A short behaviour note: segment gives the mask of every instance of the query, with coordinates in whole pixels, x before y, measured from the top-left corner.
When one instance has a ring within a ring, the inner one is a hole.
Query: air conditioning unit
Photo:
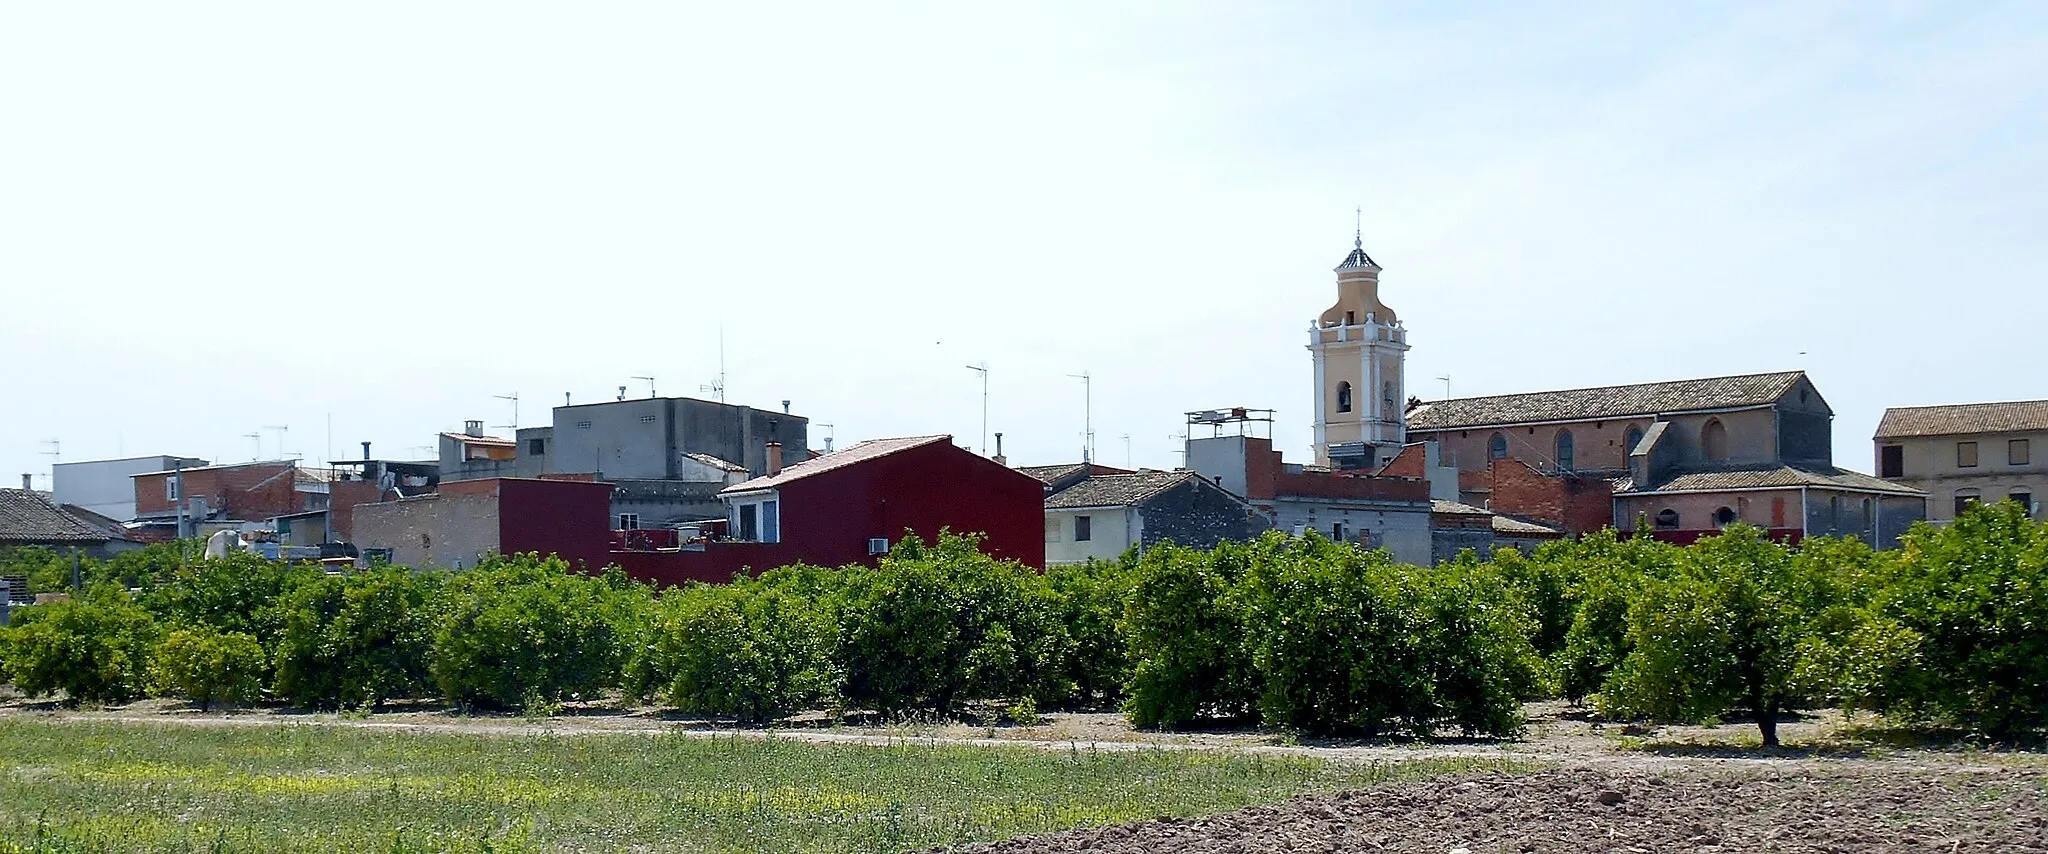
[[[889,549],[889,541],[885,538],[870,538],[868,541],[868,555],[882,555],[887,553]]]

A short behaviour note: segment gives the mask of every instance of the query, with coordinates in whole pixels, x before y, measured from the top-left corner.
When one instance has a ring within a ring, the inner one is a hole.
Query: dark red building
[[[872,440],[780,470],[771,457],[771,474],[728,487],[719,494],[728,506],[727,539],[669,551],[614,551],[611,558],[635,577],[669,584],[689,580],[723,581],[742,569],[764,570],[796,563],[829,566],[873,563],[908,532],[930,541],[943,529],[984,535],[983,548],[992,555],[1041,568],[1044,563],[1043,484],[1037,479],[954,445],[947,435]]]

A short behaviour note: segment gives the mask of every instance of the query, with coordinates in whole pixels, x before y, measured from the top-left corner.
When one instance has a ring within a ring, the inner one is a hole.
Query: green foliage
[[[1892,678],[1885,681],[1885,707],[1906,714],[1939,718],[2004,738],[2048,724],[2048,524],[2028,519],[2024,510],[2010,501],[1971,509],[1946,526],[1917,525],[1906,536],[1889,585],[1880,597],[1879,614],[1893,623],[1876,630],[1889,644]]]
[[[222,632],[241,633],[255,638],[268,650],[274,649],[283,631],[286,609],[283,604],[294,590],[324,577],[317,567],[272,561],[250,553],[238,553],[221,558],[198,561],[179,568],[169,568],[154,587],[145,591],[138,600],[161,621],[177,627],[208,627]]]
[[[627,692],[643,699],[658,693],[666,703],[684,711],[733,716],[747,722],[766,722],[817,706],[837,696],[838,676],[832,658],[838,630],[829,613],[814,600],[788,588],[740,580],[730,585],[693,584],[666,592],[653,609],[644,641],[627,664]]]
[[[12,615],[13,623],[0,636],[8,671],[18,689],[31,696],[44,696],[62,691],[68,703],[121,703],[144,695],[148,668],[159,632],[155,621],[118,586],[102,585],[77,598],[18,609]]]
[[[1786,548],[1767,539],[1760,529],[1737,524],[1682,551],[1673,577],[1644,583],[1628,611],[1630,651],[1603,687],[1602,707],[1623,715],[1692,721],[1721,716],[1739,707],[1755,714],[1766,746],[1776,745],[1775,719],[1782,710],[1806,698],[1800,682],[1803,652],[1811,648],[1817,617],[1840,600],[1831,567],[1795,561]]]
[[[276,693],[290,703],[325,708],[375,706],[388,699],[422,696],[433,685],[428,667],[434,628],[433,598],[444,576],[384,567],[353,575],[324,577],[295,589],[282,605],[283,627],[276,649]]]
[[[150,680],[153,693],[176,697],[200,704],[203,710],[217,702],[245,704],[258,700],[267,666],[264,650],[254,638],[244,634],[219,631],[206,627],[171,630],[157,648],[152,665]]]
[[[1052,567],[1044,573],[1060,608],[1060,622],[1066,627],[1074,646],[1064,679],[1074,686],[1072,704],[1084,707],[1113,707],[1122,701],[1124,687],[1131,675],[1130,653],[1121,631],[1124,604],[1137,554],[1134,548],[1115,563],[1095,561]]]
[[[1646,581],[1670,576],[1679,548],[1641,536],[1624,539],[1609,529],[1574,541],[1551,542],[1537,549],[1531,561],[1556,566],[1570,585],[1561,607],[1571,615],[1560,647],[1552,655],[1552,668],[1559,693],[1576,702],[1598,691],[1631,650],[1627,619],[1631,600]]]
[[[1176,729],[1204,717],[1237,717],[1253,713],[1256,693],[1239,607],[1231,596],[1243,567],[1250,561],[1250,545],[1226,542],[1212,552],[1176,547],[1158,547],[1147,552],[1130,566],[1123,625],[1132,668],[1124,710],[1135,726]]]
[[[1058,599],[1042,575],[1015,562],[999,561],[978,550],[978,538],[944,533],[930,545],[907,535],[873,571],[846,569],[839,599],[841,638],[839,653],[849,702],[886,713],[916,710],[952,715],[965,701],[1025,696],[1051,701],[1069,697],[1075,689],[1066,678],[1074,645],[1061,619]]]
[[[1396,566],[1384,551],[1363,551],[1314,536],[1291,540],[1272,533],[1254,544],[1238,598],[1244,603],[1243,626],[1260,687],[1257,707],[1266,723],[1309,732],[1354,732],[1375,735],[1397,730],[1427,736],[1441,726],[1453,726],[1468,734],[1508,734],[1521,728],[1520,702],[1536,692],[1542,661],[1528,641],[1535,627],[1521,598],[1490,568],[1456,564],[1435,570]]]
[[[589,697],[618,683],[626,639],[635,635],[632,591],[613,587],[600,579],[572,573],[561,558],[526,555],[487,558],[472,570],[455,575],[443,589],[427,668],[443,696],[459,705],[517,709],[530,703]]]

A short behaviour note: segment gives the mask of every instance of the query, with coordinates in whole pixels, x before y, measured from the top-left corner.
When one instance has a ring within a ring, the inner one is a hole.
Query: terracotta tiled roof
[[[1119,474],[1131,474],[1130,470],[1115,468],[1094,463],[1081,463],[1080,462],[1037,466],[1018,466],[1016,470],[1049,485],[1080,473],[1085,469],[1092,475]]]
[[[1048,497],[1045,503],[1046,509],[1065,509],[1138,505],[1161,493],[1184,484],[1197,477],[1193,472],[1145,470],[1128,474],[1094,475]]]
[[[1664,492],[1704,492],[1739,489],[1821,487],[1905,495],[1925,495],[1922,491],[1856,472],[1825,466],[1779,464],[1722,468],[1679,472],[1645,489],[1639,489],[1631,478],[1619,478],[1614,481],[1616,494]]]
[[[499,446],[516,446],[516,439],[494,436],[472,436],[464,433],[454,432],[442,432],[442,436],[453,439],[464,444]]]
[[[1430,512],[1451,515],[1491,515],[1491,512],[1483,508],[1463,503],[1443,500],[1432,500]]]
[[[1788,372],[1708,378],[1642,384],[1452,399],[1426,403],[1406,414],[1410,430],[1436,430],[1494,426],[1538,422],[1620,418],[1768,405],[1778,400],[1805,376],[1802,372]]]
[[[793,481],[896,453],[939,442],[951,442],[951,435],[922,436],[880,439],[864,441],[850,447],[787,467],[776,475],[754,478],[721,490],[721,494],[746,492],[776,488]]]
[[[2048,430],[2048,400],[2035,400],[1952,405],[1892,408],[1887,409],[1875,434],[1878,439]]]
[[[41,493],[22,489],[0,489],[0,543],[88,544],[105,542],[111,538],[61,510]]]
[[[1497,535],[1521,536],[1563,536],[1566,532],[1560,528],[1537,522],[1495,514],[1492,520],[1492,528]]]

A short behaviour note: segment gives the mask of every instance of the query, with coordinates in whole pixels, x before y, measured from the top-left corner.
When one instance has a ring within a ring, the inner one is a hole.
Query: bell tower
[[[1382,269],[1362,248],[1362,230],[1355,237],[1353,250],[1336,269],[1338,301],[1311,324],[1307,348],[1313,357],[1315,390],[1314,457],[1317,463],[1342,470],[1375,469],[1397,453],[1406,440],[1404,410],[1406,333],[1395,312],[1379,299],[1379,274]]]

